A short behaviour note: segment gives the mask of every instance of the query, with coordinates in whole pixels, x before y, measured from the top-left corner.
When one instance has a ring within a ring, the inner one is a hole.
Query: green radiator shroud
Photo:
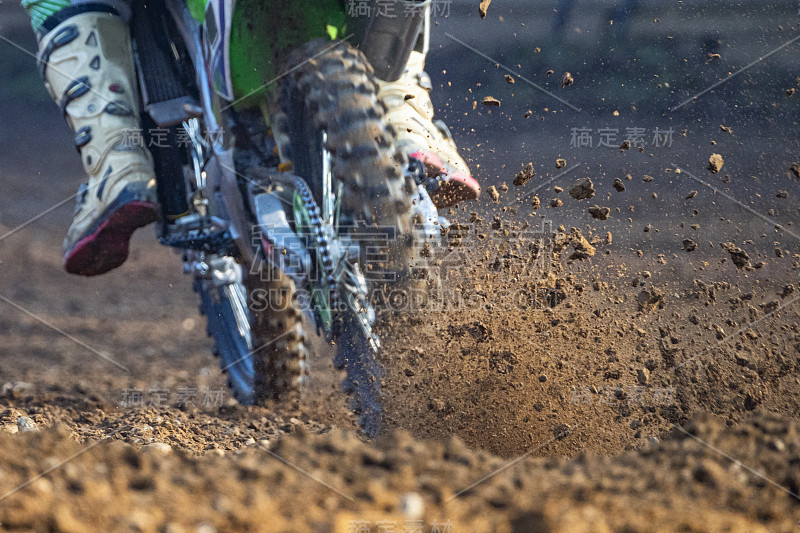
[[[342,0],[236,0],[232,22],[230,48],[231,79],[236,100],[243,99],[236,107],[261,106],[264,96],[274,90],[274,84],[270,82],[279,75],[278,66],[290,51],[315,38],[337,39],[345,36],[347,8]],[[204,17],[206,0],[186,0],[193,17],[201,21]]]

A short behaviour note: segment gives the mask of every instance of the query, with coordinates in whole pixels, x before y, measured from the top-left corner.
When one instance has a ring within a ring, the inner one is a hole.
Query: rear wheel
[[[292,163],[295,173],[307,181],[321,210],[323,221],[333,226],[332,240],[356,233],[371,233],[382,253],[380,262],[369,261],[373,271],[367,271],[363,262],[356,272],[366,272],[368,296],[380,289],[381,283],[404,277],[413,257],[411,197],[417,186],[405,172],[407,157],[395,148],[395,132],[384,121],[386,107],[377,95],[379,87],[371,67],[362,53],[344,42],[334,45],[329,41],[322,40],[308,43],[289,58],[287,69],[292,73],[281,82],[272,114],[273,129],[283,161]],[[376,435],[380,426],[380,369],[375,357],[376,336],[369,334],[371,325],[365,325],[364,315],[353,312],[353,300],[345,294],[335,326],[337,353],[334,363],[348,372],[343,387],[352,397],[353,406],[367,435]],[[330,198],[337,192],[335,208]]]

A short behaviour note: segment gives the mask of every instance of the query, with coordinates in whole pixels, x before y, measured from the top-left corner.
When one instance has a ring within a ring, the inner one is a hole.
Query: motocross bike
[[[366,434],[376,436],[381,422],[379,348],[374,297],[383,286],[408,279],[421,241],[436,233],[437,212],[423,185],[425,167],[395,150],[395,132],[382,121],[386,108],[378,98],[375,71],[364,53],[328,30],[329,37],[295,45],[280,61],[274,50],[264,50],[270,61],[283,67],[268,90],[235,95],[231,62],[237,18],[233,1],[208,0],[198,17],[197,3],[169,0],[162,4],[141,2],[132,22],[133,49],[142,91],[143,130],[154,157],[162,218],[158,231],[161,243],[181,252],[186,273],[192,276],[214,349],[233,395],[243,405],[297,402],[307,380],[312,336],[322,336],[335,347],[334,366],[347,371],[343,386]],[[382,58],[384,75],[397,77],[411,46],[389,60]],[[373,33],[361,42],[386,43],[385,34]],[[400,32],[419,32],[412,19]],[[262,59],[251,46],[247,58]],[[152,142],[155,134],[168,142]]]

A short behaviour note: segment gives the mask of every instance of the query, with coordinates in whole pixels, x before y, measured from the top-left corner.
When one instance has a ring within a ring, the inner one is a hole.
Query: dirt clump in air
[[[714,153],[709,158],[709,162],[707,168],[712,174],[718,173],[722,168],[724,164],[723,158],[720,154]]]
[[[533,178],[535,174],[534,169],[532,163],[528,163],[515,177],[513,181],[513,185],[518,187],[526,184],[529,180]]]
[[[573,183],[573,184],[568,191],[569,195],[576,200],[591,199],[595,194],[594,185],[591,179],[587,177],[588,178],[582,178]]]
[[[490,5],[492,0],[480,0],[479,9],[479,14],[481,19],[484,19],[486,17],[488,9]]]
[[[749,254],[741,248],[737,246],[732,242],[725,242],[720,244],[722,248],[730,254],[731,259],[737,268],[737,269],[752,270],[754,268],[750,260]]]
[[[568,246],[572,247],[573,251],[569,256],[570,259],[584,260],[593,257],[596,252],[596,247],[592,245],[578,228],[572,228],[569,233],[556,233],[554,240],[554,253],[558,253],[564,248]]]
[[[598,205],[595,205],[588,208],[588,211],[594,219],[603,220],[607,220],[609,217],[611,209],[607,207],[602,207]]]

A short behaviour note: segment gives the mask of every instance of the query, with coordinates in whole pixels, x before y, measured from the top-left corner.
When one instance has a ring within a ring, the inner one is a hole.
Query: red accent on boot
[[[159,212],[158,206],[153,203],[142,201],[132,201],[124,204],[110,214],[99,224],[94,232],[83,238],[66,253],[64,263],[65,270],[70,273],[88,276],[103,274],[121,265],[127,259],[129,251],[129,241],[134,231],[139,228],[157,220]]]

